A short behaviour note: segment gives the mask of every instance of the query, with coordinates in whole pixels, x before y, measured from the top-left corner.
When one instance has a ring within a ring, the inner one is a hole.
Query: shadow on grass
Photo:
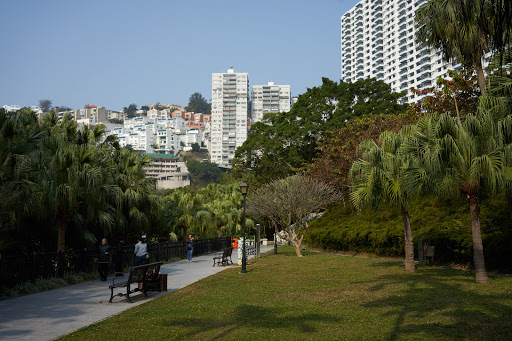
[[[392,294],[386,294],[384,298],[365,303],[364,307],[385,310],[382,314],[383,318],[394,317],[393,327],[389,334],[389,340],[407,339],[424,335],[427,339],[458,340],[512,340],[512,292],[503,287],[483,286],[475,283],[473,274],[460,271],[431,268],[420,268],[416,274],[407,273],[396,275],[386,275],[378,277],[376,284],[370,286],[369,290],[374,292],[392,290]],[[398,292],[397,287],[406,287]]]
[[[184,339],[197,337],[201,334],[209,335],[209,340],[228,339],[236,339],[236,331],[240,328],[246,327],[256,330],[260,330],[268,328],[278,329],[282,331],[292,332],[295,330],[305,333],[314,333],[318,331],[316,324],[320,323],[337,324],[341,322],[340,317],[317,314],[299,314],[292,316],[283,316],[281,309],[271,309],[253,305],[242,304],[236,307],[231,315],[226,319],[205,320],[204,317],[195,319],[189,318],[174,320],[166,324],[166,326],[183,328],[184,333],[179,336]],[[262,334],[262,339],[266,338]]]

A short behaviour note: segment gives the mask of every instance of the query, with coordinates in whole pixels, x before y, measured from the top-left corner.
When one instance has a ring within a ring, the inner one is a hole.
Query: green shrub
[[[307,246],[331,250],[357,252],[365,252],[383,256],[404,256],[403,222],[399,209],[384,203],[377,209],[364,209],[358,212],[349,206],[333,206],[320,218],[312,222],[306,238]],[[415,243],[419,237],[430,241],[430,245],[435,245],[435,254],[434,261],[439,264],[455,264],[471,265],[473,256],[470,215],[467,202],[461,199],[441,200],[431,197],[426,197],[412,203],[409,208],[412,229]],[[512,270],[512,256],[509,251],[512,247],[512,221],[508,204],[504,197],[500,196],[481,202],[481,226],[487,269]]]

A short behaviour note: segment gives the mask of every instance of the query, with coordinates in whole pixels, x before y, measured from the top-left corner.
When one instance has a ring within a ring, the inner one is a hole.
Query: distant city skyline
[[[77,110],[87,104],[103,106],[111,110],[120,110],[133,102],[139,107],[157,102],[187,105],[190,95],[199,91],[206,99],[211,100],[211,73],[224,72],[232,65],[239,72],[248,72],[250,86],[271,83],[291,85],[293,97],[303,93],[309,88],[321,85],[321,77],[327,77],[335,81],[340,81],[340,17],[356,4],[358,0],[290,1],[276,1],[243,2],[231,0],[207,1],[100,1],[74,2],[58,0],[42,1],[0,1],[4,29],[0,36],[2,54],[0,66],[0,105],[34,106],[42,99],[51,99],[54,106],[66,106]]]

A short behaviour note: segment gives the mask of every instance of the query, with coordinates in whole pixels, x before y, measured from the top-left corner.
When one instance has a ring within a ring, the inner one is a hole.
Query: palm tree
[[[486,271],[480,224],[480,200],[486,196],[504,192],[506,184],[511,182],[512,178],[510,174],[512,154],[512,117],[508,116],[502,120],[496,121],[491,114],[483,112],[476,116],[470,115],[459,126],[447,113],[437,116],[429,116],[420,120],[417,125],[418,130],[404,146],[404,152],[412,154],[420,162],[418,167],[410,169],[406,188],[417,188],[422,187],[429,188],[441,196],[451,195],[457,192],[468,201],[471,218],[475,273],[477,283],[489,283]]]
[[[444,59],[448,62],[452,60],[461,59],[465,66],[476,71],[481,94],[485,94],[485,77],[482,62],[483,56],[493,48],[490,32],[495,25],[495,17],[491,14],[494,10],[489,0],[430,0],[416,11],[415,21],[417,29],[416,38],[419,44],[438,49],[442,52]]]
[[[350,173],[354,183],[350,196],[352,203],[358,208],[369,206],[377,207],[382,201],[387,200],[395,204],[400,206],[403,222],[404,230],[405,252],[405,264],[406,270],[413,272],[415,271],[413,239],[408,209],[408,205],[411,195],[406,189],[403,183],[409,161],[407,157],[398,152],[404,139],[404,134],[387,131],[379,136],[380,146],[373,140],[368,140],[362,143],[359,147],[363,152],[361,159],[354,162],[351,168]]]

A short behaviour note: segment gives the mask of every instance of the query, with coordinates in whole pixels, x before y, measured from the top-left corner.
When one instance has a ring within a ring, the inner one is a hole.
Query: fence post
[[[4,287],[3,283],[4,283],[3,279],[3,275],[2,258],[2,254],[0,254],[0,291],[4,290],[3,289],[3,285]]]
[[[260,224],[256,224],[256,230],[255,241],[256,253],[255,258],[259,258],[260,256]]]
[[[64,252],[63,250],[59,250],[57,254],[57,276],[58,278],[62,278],[64,273],[64,268],[65,264],[64,257]]]
[[[88,272],[87,261],[87,248],[84,248],[83,250],[81,266],[83,272]]]
[[[37,277],[37,267],[36,252],[33,252],[32,255],[32,268],[31,277],[31,281],[34,282]]]
[[[423,240],[422,238],[418,238],[418,255],[419,265],[424,265],[424,259],[423,244]]]

